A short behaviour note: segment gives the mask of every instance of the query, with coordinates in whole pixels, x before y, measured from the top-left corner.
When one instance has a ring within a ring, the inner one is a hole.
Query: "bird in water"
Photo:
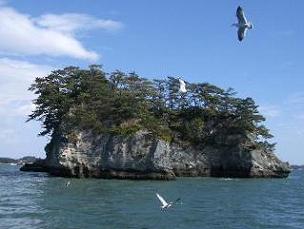
[[[158,198],[162,205],[160,206],[161,210],[167,209],[169,208],[174,204],[179,201],[180,201],[180,198],[177,199],[173,202],[169,202],[169,203],[161,196],[157,193],[156,194],[157,198]]]
[[[66,183],[66,187],[70,186],[70,181],[67,181]]]
[[[238,18],[238,23],[231,24],[233,25],[231,26],[236,26],[238,29],[237,34],[238,32],[238,40],[241,41],[243,40],[246,35],[247,30],[253,28],[253,24],[246,19],[243,9],[239,6],[238,7],[236,12],[237,20]]]
[[[178,78],[180,86],[179,88],[179,92],[184,93],[188,92],[187,91],[186,88],[186,84],[182,79]]]

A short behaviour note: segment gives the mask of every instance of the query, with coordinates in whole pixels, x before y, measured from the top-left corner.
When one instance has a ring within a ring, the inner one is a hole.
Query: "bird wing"
[[[185,82],[183,80],[179,79],[179,81],[180,85],[181,85],[185,86]]]
[[[159,199],[163,206],[169,205],[168,204],[164,199],[164,198],[157,193],[156,194],[157,198]]]
[[[239,24],[246,24],[247,22],[247,20],[244,13],[243,9],[239,6],[238,7],[236,13],[237,19],[238,17]]]
[[[247,29],[245,28],[247,27],[240,27],[238,30],[238,40],[241,41],[242,41],[246,34]]]
[[[186,92],[186,85],[184,81],[180,79],[179,78],[180,88],[179,90],[182,92]]]

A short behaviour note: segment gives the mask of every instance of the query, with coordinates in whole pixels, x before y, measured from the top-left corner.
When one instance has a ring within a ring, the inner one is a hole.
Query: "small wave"
[[[219,180],[226,181],[233,181],[238,179],[232,178],[219,178]]]

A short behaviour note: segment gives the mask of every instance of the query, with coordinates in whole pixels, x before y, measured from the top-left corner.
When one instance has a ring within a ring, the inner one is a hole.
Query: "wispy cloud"
[[[278,117],[280,115],[281,111],[279,107],[280,106],[272,105],[263,105],[258,108],[261,114],[267,117],[267,118],[271,118]]]
[[[110,31],[116,30],[122,28],[122,23],[112,20],[99,19],[85,14],[68,13],[59,15],[55,14],[46,14],[39,17],[34,20],[39,26],[56,31],[69,33],[73,33],[86,30],[97,29],[102,29]]]
[[[289,104],[299,105],[303,105],[304,107],[304,92],[296,92],[298,93],[294,93],[288,97],[287,102]]]
[[[27,90],[30,85],[33,81],[35,77],[39,77],[47,75],[53,68],[45,65],[39,65],[24,61],[7,58],[0,58],[0,135],[0,155],[5,156],[11,153],[14,155],[23,155],[29,152],[32,154],[42,152],[43,147],[46,143],[46,139],[39,139],[35,138],[40,129],[39,124],[34,122],[30,123],[25,123],[26,117],[30,114],[34,107],[32,103],[34,96],[31,92]]]
[[[31,101],[34,97],[32,93],[27,90],[33,81],[35,77],[44,76],[50,72],[53,68],[49,66],[43,65],[37,65],[24,61],[17,60],[6,58],[0,58],[0,116],[24,116],[30,112],[31,106]]]
[[[33,55],[62,56],[67,56],[80,59],[85,59],[93,61],[97,60],[99,56],[96,52],[86,49],[81,42],[77,38],[76,33],[85,30],[96,29],[113,30],[121,28],[122,24],[119,22],[111,20],[98,19],[85,14],[63,14],[59,15],[53,14],[46,14],[36,18],[32,17],[29,15],[21,13],[14,9],[0,3],[0,52],[10,54]]]

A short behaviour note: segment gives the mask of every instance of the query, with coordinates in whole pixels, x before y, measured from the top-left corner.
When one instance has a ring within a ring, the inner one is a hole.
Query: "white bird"
[[[70,181],[67,181],[66,186],[67,188],[70,184]]]
[[[186,88],[186,84],[182,79],[178,78],[180,85],[179,92],[186,93],[187,92]]]
[[[236,13],[236,15],[238,19],[238,23],[234,23],[233,26],[236,26],[238,29],[238,40],[241,41],[243,40],[246,35],[247,30],[253,28],[253,24],[246,19],[243,9],[239,6],[238,7]]]
[[[162,205],[162,206],[159,207],[163,210],[171,207],[175,202],[180,201],[180,198],[179,198],[174,202],[169,202],[169,203],[161,196],[157,193],[156,194],[157,198],[158,198]]]

